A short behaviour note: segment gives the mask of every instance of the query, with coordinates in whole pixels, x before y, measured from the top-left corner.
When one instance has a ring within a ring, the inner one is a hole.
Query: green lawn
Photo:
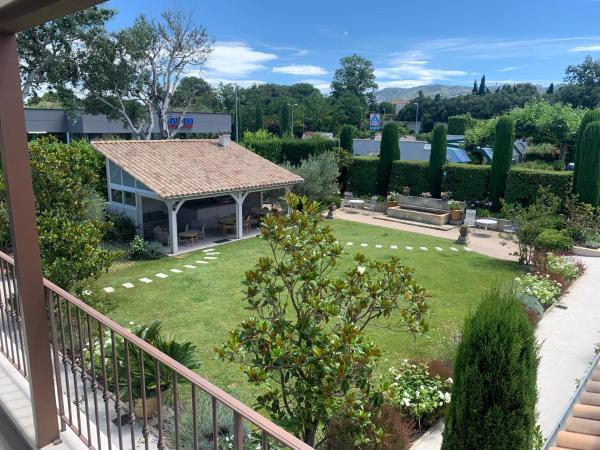
[[[202,363],[199,373],[222,388],[235,386],[236,394],[243,399],[249,399],[253,392],[245,381],[238,367],[215,359],[213,348],[224,341],[228,333],[250,313],[244,308],[241,282],[244,272],[253,266],[259,255],[266,254],[266,244],[257,237],[216,247],[218,258],[205,265],[195,264],[205,255],[200,251],[155,261],[116,264],[100,281],[100,286],[112,286],[118,307],[110,314],[114,319],[129,327],[157,319],[162,321],[166,330],[179,338],[192,340],[197,346]],[[355,245],[345,247],[343,260],[338,269],[343,271],[353,263],[351,255],[360,250],[372,258],[382,259],[397,255],[405,264],[414,268],[417,279],[428,291],[431,316],[430,321],[431,328],[427,335],[415,339],[380,328],[373,328],[368,331],[383,350],[382,369],[395,364],[400,358],[427,357],[449,358],[452,350],[452,338],[460,328],[462,319],[478,302],[483,291],[496,282],[509,282],[521,272],[516,263],[497,260],[458,248],[458,252],[450,251],[452,241],[368,225],[336,220],[330,224],[342,245],[351,240]],[[120,285],[129,281],[136,286],[128,290]],[[160,272],[168,274],[168,278],[160,279],[154,275]],[[144,284],[138,280],[144,277],[152,279],[152,283]],[[185,264],[196,265],[196,269],[183,268]],[[169,272],[173,268],[181,269],[182,273]],[[435,250],[436,245],[443,248],[442,252]],[[399,249],[391,249],[389,245],[397,245]],[[407,250],[405,246],[412,246],[414,250]],[[365,249],[360,243],[370,244]],[[419,247],[428,247],[426,252]]]

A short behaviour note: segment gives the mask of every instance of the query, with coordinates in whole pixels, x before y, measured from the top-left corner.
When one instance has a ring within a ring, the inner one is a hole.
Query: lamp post
[[[363,110],[362,106],[359,107],[360,109],[359,126],[359,129],[362,130],[363,116]]]
[[[416,108],[415,125],[415,139],[417,138],[418,130],[418,119],[419,105],[418,103],[414,103],[415,106],[416,104]]]
[[[294,107],[299,105],[296,103],[297,104],[292,104],[288,103],[288,106],[291,107],[291,129],[292,137],[294,134]]]

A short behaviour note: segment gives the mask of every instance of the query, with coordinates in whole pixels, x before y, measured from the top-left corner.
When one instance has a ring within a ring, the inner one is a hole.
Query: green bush
[[[575,165],[574,170],[573,185],[575,189],[578,182],[579,175],[579,171],[581,164],[580,158],[581,156],[580,146],[581,144],[581,139],[586,128],[588,124],[596,121],[600,121],[600,112],[599,108],[594,110],[588,110],[583,116],[577,131],[575,150],[574,158],[573,158]]]
[[[588,123],[581,137],[578,152],[578,163],[580,167],[577,173],[577,182],[575,186],[575,190],[579,197],[580,201],[591,204],[593,206],[598,206],[600,199],[600,121]]]
[[[569,194],[571,190],[572,178],[572,172],[564,171],[549,171],[537,170],[515,167],[510,170],[507,177],[505,194],[504,198],[506,203],[512,203],[517,202],[526,205],[533,203],[537,199],[540,186],[545,188],[558,197],[565,199]]]
[[[504,116],[499,118],[496,124],[496,134],[492,162],[490,181],[490,199],[496,209],[500,208],[500,201],[505,195],[505,190],[507,175],[512,162],[512,156],[515,134],[515,127],[514,120],[508,116]]]
[[[277,163],[281,162],[282,157],[281,154],[281,150],[282,142],[279,138],[265,130],[259,130],[255,132],[245,132],[241,144],[259,155],[273,162]]]
[[[151,260],[158,259],[164,255],[160,246],[160,244],[147,242],[137,234],[130,243],[128,252],[128,256],[130,260]]]
[[[443,435],[442,450],[480,449],[485,450],[513,448],[523,450],[531,449],[535,432],[536,378],[538,358],[533,326],[529,321],[520,302],[510,293],[501,292],[497,287],[485,295],[476,312],[465,321],[461,341],[457,351],[454,368],[454,382],[451,402]]]
[[[124,243],[128,243],[136,236],[136,227],[133,221],[127,216],[125,214],[114,211],[107,211],[105,215],[106,216],[106,220],[109,224],[105,232],[104,241],[110,243],[120,244]]]
[[[537,237],[534,243],[535,249],[546,252],[557,252],[562,253],[569,252],[573,246],[573,241],[571,237],[560,231],[555,229],[546,229]]]
[[[545,144],[531,145],[527,148],[526,152],[523,158],[524,161],[543,161],[548,163],[552,163],[557,159],[558,155],[558,151],[552,144],[546,143]]]
[[[410,187],[411,195],[419,195],[423,192],[428,192],[429,188],[428,178],[429,172],[429,164],[425,161],[394,161],[392,165],[392,170],[390,178],[389,191],[401,192],[404,186]]]
[[[452,197],[457,200],[466,201],[484,200],[488,198],[489,191],[490,165],[475,165],[452,163],[443,166],[444,177],[442,185],[443,191],[448,191],[452,192]]]
[[[353,161],[351,165],[348,169],[348,178],[347,185],[348,191],[352,192],[355,196],[367,195],[371,195],[375,194],[376,188],[377,166],[378,167],[379,158],[375,157],[362,157],[353,157]]]
[[[440,124],[434,128],[429,163],[429,191],[434,198],[439,198],[441,193],[442,179],[442,167],[446,162],[447,145],[446,134],[446,127]]]
[[[383,128],[377,173],[376,191],[378,195],[386,196],[390,185],[390,179],[393,162],[400,159],[399,137],[398,128],[395,123],[388,123]]]
[[[340,147],[349,152],[353,154],[353,139],[354,127],[350,125],[343,125],[340,131]]]
[[[471,126],[473,120],[470,114],[461,115],[453,116],[448,117],[448,134],[453,135],[464,135],[467,128]]]
[[[292,172],[302,177],[305,181],[293,187],[292,190],[299,195],[306,196],[311,200],[322,202],[327,201],[338,194],[338,184],[339,170],[337,161],[333,152],[329,152],[316,155],[311,155],[297,166],[286,163],[282,166]]]
[[[335,140],[320,138],[322,137],[313,137],[309,139],[283,138],[282,142],[281,153],[282,162],[286,161],[294,165],[298,165],[301,161],[306,159],[311,155],[317,155],[334,149],[337,145]]]

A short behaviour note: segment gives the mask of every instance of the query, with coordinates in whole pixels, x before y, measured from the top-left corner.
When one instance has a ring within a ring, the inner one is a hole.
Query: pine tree
[[[590,204],[593,206],[598,206],[600,202],[600,121],[588,123],[581,137],[579,149],[579,163],[581,166],[578,172],[577,193],[581,202]]]
[[[521,302],[512,295],[495,288],[486,294],[475,313],[465,320],[461,340],[455,357],[452,397],[443,434],[442,450],[467,450],[532,449],[535,425],[536,385],[536,376],[539,360],[533,327],[525,315]]]
[[[577,191],[578,180],[579,174],[579,170],[581,166],[579,159],[581,153],[579,148],[580,146],[581,138],[585,129],[588,124],[596,121],[600,121],[600,110],[596,109],[597,110],[588,110],[583,116],[577,131],[575,149],[573,160],[575,164],[574,168],[573,181],[573,188],[576,193]]]
[[[353,127],[350,125],[343,125],[340,131],[340,147],[349,152],[353,154]]]
[[[377,170],[377,182],[376,186],[377,194],[383,196],[387,195],[389,184],[392,165],[393,161],[399,160],[400,158],[399,137],[398,128],[395,123],[389,123],[384,126],[382,133],[382,138],[380,148],[379,160]]]
[[[289,109],[288,105],[285,103],[281,105],[280,118],[280,133],[282,136],[290,132],[290,128]]]
[[[478,95],[485,95],[486,91],[486,88],[485,75],[483,75],[479,86]]]
[[[472,94],[473,94],[477,95],[478,93],[478,87],[477,82],[478,81],[474,80],[474,86],[473,84]]]
[[[434,128],[431,146],[431,150],[429,162],[429,191],[434,198],[439,198],[441,193],[442,177],[442,167],[446,161],[447,144],[446,135],[446,127],[440,123]]]
[[[504,195],[507,175],[512,162],[512,157],[515,135],[515,127],[514,120],[508,116],[501,116],[496,123],[496,135],[493,150],[493,154],[490,179],[490,199],[493,205],[494,209],[498,210],[501,206],[500,200]]]
[[[255,131],[257,131],[263,128],[263,115],[262,108],[260,102],[257,101],[256,105],[255,116]]]
[[[552,83],[551,82],[548,88],[547,87],[546,93],[550,95],[554,93],[554,84]]]

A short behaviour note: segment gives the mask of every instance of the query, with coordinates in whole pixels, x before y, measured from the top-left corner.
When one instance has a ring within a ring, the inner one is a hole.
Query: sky
[[[285,84],[308,82],[326,93],[340,58],[356,53],[372,61],[379,87],[412,87],[432,84],[471,85],[485,73],[487,84],[527,82],[544,85],[562,82],[566,65],[580,63],[587,54],[600,59],[600,0],[509,0],[497,1],[433,0],[425,1],[381,0],[371,3],[367,0],[305,0],[299,1],[183,0],[109,0],[105,5],[119,11],[108,27],[114,31],[131,25],[140,12],[154,18],[167,8],[177,7],[189,10],[197,24],[205,27],[215,41],[211,57],[202,68],[192,68],[190,74],[200,76],[213,84],[220,82],[235,82],[243,86],[269,82]]]

